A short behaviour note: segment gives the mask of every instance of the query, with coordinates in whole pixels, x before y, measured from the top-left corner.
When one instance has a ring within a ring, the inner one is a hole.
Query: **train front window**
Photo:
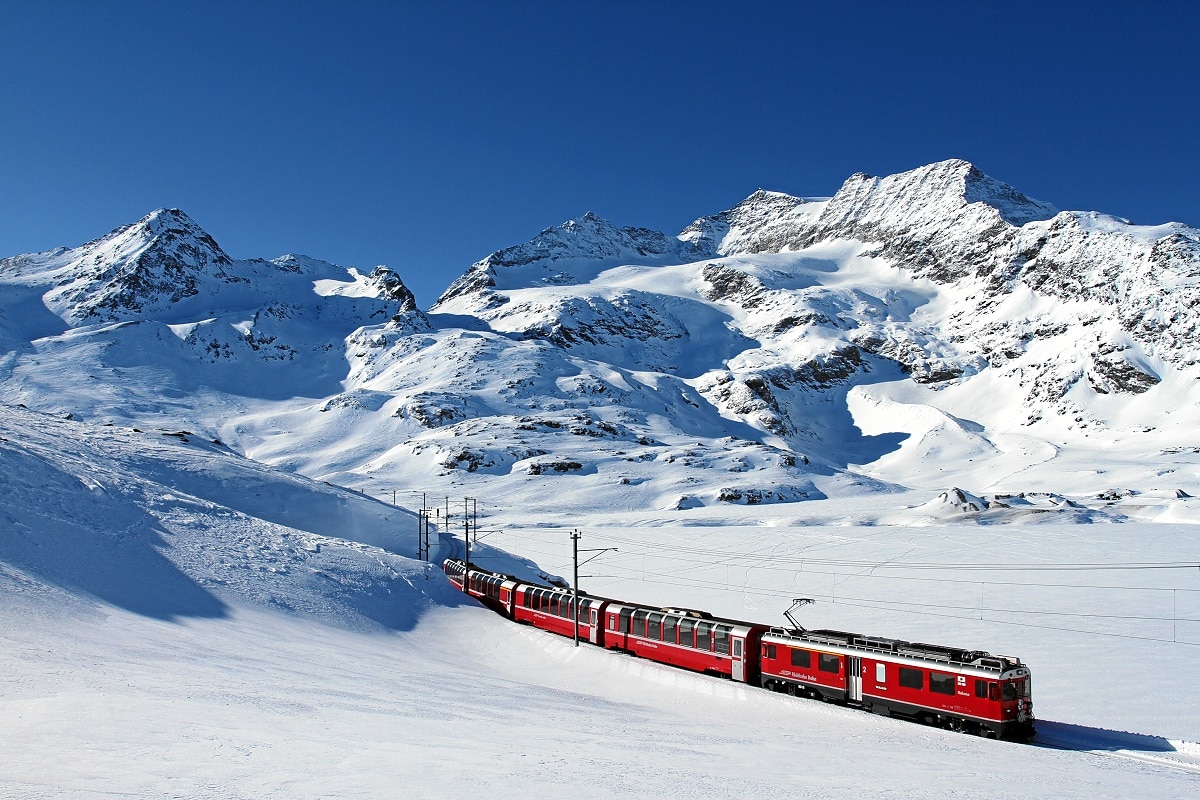
[[[1002,688],[1002,699],[1006,701],[1011,701],[1030,696],[1030,689],[1028,679],[1021,679],[1013,681],[1006,681],[1001,684]]]

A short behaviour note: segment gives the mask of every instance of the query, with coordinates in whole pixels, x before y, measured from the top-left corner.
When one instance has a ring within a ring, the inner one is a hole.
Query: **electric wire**
[[[881,569],[1004,571],[1008,572],[1146,570],[1200,569],[1199,562],[1136,562],[1124,564],[1082,563],[1019,565],[1015,564],[956,564],[921,562],[879,562],[746,552],[739,553],[679,545],[649,547],[644,541],[601,534],[597,538],[627,546],[621,556],[663,556],[670,553],[673,561],[708,567],[737,565],[748,573],[754,570],[824,575],[848,579],[902,580],[987,586],[1022,586],[1042,588],[1066,588],[1094,590],[1200,592],[1192,588],[1111,586],[1011,581],[982,581],[969,579],[876,574]],[[1146,622],[1197,623],[1200,619],[1189,617],[1047,611],[924,603],[841,596],[834,594],[815,594],[836,604],[885,611],[961,619],[980,619],[987,622],[1100,636],[1198,646],[1200,642],[1065,627],[1011,619],[986,619],[981,615],[1015,615]],[[643,568],[641,578],[615,575],[607,576],[617,580],[672,585],[682,582],[696,587],[763,597],[781,597],[781,592],[711,580],[700,579],[687,574],[658,571],[659,578],[647,578]],[[523,553],[558,558],[563,555],[555,550],[524,547]],[[863,572],[851,573],[808,569],[813,564],[858,569]],[[546,538],[515,535],[528,541],[544,544]],[[799,571],[767,562],[801,564]],[[679,553],[708,556],[709,560],[681,557]],[[971,611],[971,616],[943,613],[947,611]]]

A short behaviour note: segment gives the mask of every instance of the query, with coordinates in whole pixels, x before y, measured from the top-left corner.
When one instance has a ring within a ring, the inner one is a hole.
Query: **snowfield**
[[[1191,798],[1200,795],[1200,435],[1200,230],[1177,223],[1150,227],[1035,201],[959,160],[886,177],[853,175],[833,198],[803,199],[764,190],[674,236],[582,215],[478,261],[424,311],[395,271],[341,266],[296,255],[237,261],[183,211],[162,209],[84,245],[0,259],[0,798],[422,797],[545,794],[579,797]],[[979,739],[657,666],[509,623],[455,591],[437,565],[462,554],[468,526],[474,564],[543,583],[572,577],[571,531],[582,531],[584,591],[781,626],[795,599],[803,625],[1019,656],[1031,668],[1038,736],[1028,745]],[[430,557],[418,558],[423,515],[429,521]]]
[[[813,503],[828,519],[813,525],[769,513],[753,521],[701,511],[687,525],[658,515],[578,516],[586,547],[618,547],[592,564],[583,586],[596,592],[780,623],[793,595],[819,600],[802,612],[805,623],[1020,654],[1033,671],[1040,736],[1031,746],[978,739],[681,672],[509,623],[454,591],[434,566],[416,561],[414,517],[377,500],[271,470],[195,438],[92,426],[11,408],[0,421],[0,522],[2,695],[0,795],[15,797],[437,797],[452,793],[555,792],[584,797],[715,796],[731,791],[755,796],[1016,797],[1194,796],[1200,775],[1200,716],[1192,699],[1200,601],[1194,570],[1064,571],[889,568],[888,564],[1160,564],[1194,558],[1200,531],[1195,525],[923,524],[916,516],[937,513],[938,498],[891,524],[853,524],[897,506],[896,496]],[[570,574],[568,527],[524,527],[516,513],[483,519],[474,560],[504,570]],[[462,552],[452,529],[438,538],[438,557]]]

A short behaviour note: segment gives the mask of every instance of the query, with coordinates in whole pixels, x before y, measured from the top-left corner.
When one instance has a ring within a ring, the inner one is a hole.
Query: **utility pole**
[[[424,547],[427,562],[431,558],[430,545],[430,536],[431,522],[429,514],[430,509],[426,509],[425,516]],[[438,517],[440,517],[440,509],[436,509]],[[439,528],[440,526],[440,519],[439,520]]]
[[[570,535],[573,546],[573,562],[574,566],[573,585],[574,631],[574,646],[579,647],[579,617],[580,613],[579,604],[579,574],[578,543],[582,533],[576,529],[572,531]]]
[[[417,516],[417,533],[418,555],[418,560],[428,560],[428,553],[422,546],[423,541],[422,537],[424,528],[426,523],[426,501],[425,494],[422,492],[422,503]],[[395,492],[394,495],[394,501],[393,505],[395,505]]]
[[[467,562],[469,565],[470,536],[473,528],[477,533],[477,502],[476,498],[464,497],[464,537],[466,542]],[[473,507],[474,513],[471,512]]]
[[[573,548],[574,577],[573,586],[574,621],[574,646],[579,647],[579,618],[580,614],[579,601],[579,568],[581,564],[579,557],[580,550],[577,543],[583,534],[577,529],[572,531],[570,535],[572,540]],[[581,563],[586,564],[604,552],[617,551],[617,548],[592,548],[581,551],[595,553],[590,557]],[[603,624],[599,620],[597,624]]]

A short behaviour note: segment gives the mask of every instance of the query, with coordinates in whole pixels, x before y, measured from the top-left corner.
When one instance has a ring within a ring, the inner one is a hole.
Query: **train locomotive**
[[[568,589],[539,585],[449,558],[442,566],[452,584],[510,620],[664,664],[797,696],[808,697],[987,737],[1026,742],[1034,733],[1030,670],[1016,657],[837,631],[779,627],[716,617],[703,611],[645,606],[583,593],[578,595],[578,635],[574,592]]]

